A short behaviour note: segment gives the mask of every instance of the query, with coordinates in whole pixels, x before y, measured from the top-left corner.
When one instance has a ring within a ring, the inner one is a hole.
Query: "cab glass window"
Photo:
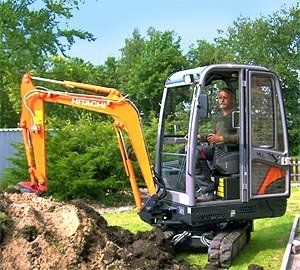
[[[282,148],[283,140],[281,119],[277,95],[274,86],[274,82],[272,78],[264,75],[253,75],[251,79],[251,131],[252,147],[260,147],[277,149]]]

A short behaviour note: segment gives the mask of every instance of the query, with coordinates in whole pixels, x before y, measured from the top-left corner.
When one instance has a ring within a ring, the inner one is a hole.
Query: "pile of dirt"
[[[187,264],[175,260],[171,243],[165,240],[163,233],[156,228],[151,231],[134,234],[120,227],[109,226],[104,218],[93,208],[83,202],[64,203],[30,194],[2,193],[0,197],[0,211],[7,214],[0,219],[0,240],[1,244],[0,265],[1,270],[20,269],[25,270],[50,269],[90,270],[97,269],[176,269],[196,269]]]

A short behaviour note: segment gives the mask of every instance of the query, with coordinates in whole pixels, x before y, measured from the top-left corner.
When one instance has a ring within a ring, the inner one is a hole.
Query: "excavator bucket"
[[[46,193],[47,189],[45,187],[41,188],[42,186],[35,185],[33,186],[30,181],[25,181],[27,182],[19,182],[16,187],[22,193],[34,193],[38,195],[42,195],[42,194]]]

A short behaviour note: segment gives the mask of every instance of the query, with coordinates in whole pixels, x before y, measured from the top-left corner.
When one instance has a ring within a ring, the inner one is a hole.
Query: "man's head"
[[[217,97],[218,101],[218,103],[221,109],[226,112],[230,112],[233,108],[234,106],[234,95],[232,90],[228,88],[223,88],[221,89],[220,89]]]

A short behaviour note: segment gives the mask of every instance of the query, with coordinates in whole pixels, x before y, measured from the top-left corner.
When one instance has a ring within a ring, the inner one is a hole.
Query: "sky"
[[[157,30],[161,31],[172,30],[182,39],[181,45],[184,52],[188,50],[189,46],[198,40],[203,39],[212,42],[217,35],[217,30],[225,30],[240,16],[254,19],[263,16],[267,17],[282,8],[288,8],[295,5],[300,0],[86,0],[73,14],[74,16],[68,24],[71,27],[88,31],[93,34],[96,40],[92,42],[77,40],[75,45],[71,49],[68,54],[73,57],[78,57],[97,65],[103,64],[108,56],[121,57],[120,49],[124,47],[126,38],[130,38],[135,28],[139,30],[142,36],[146,37],[149,27],[153,27]]]

